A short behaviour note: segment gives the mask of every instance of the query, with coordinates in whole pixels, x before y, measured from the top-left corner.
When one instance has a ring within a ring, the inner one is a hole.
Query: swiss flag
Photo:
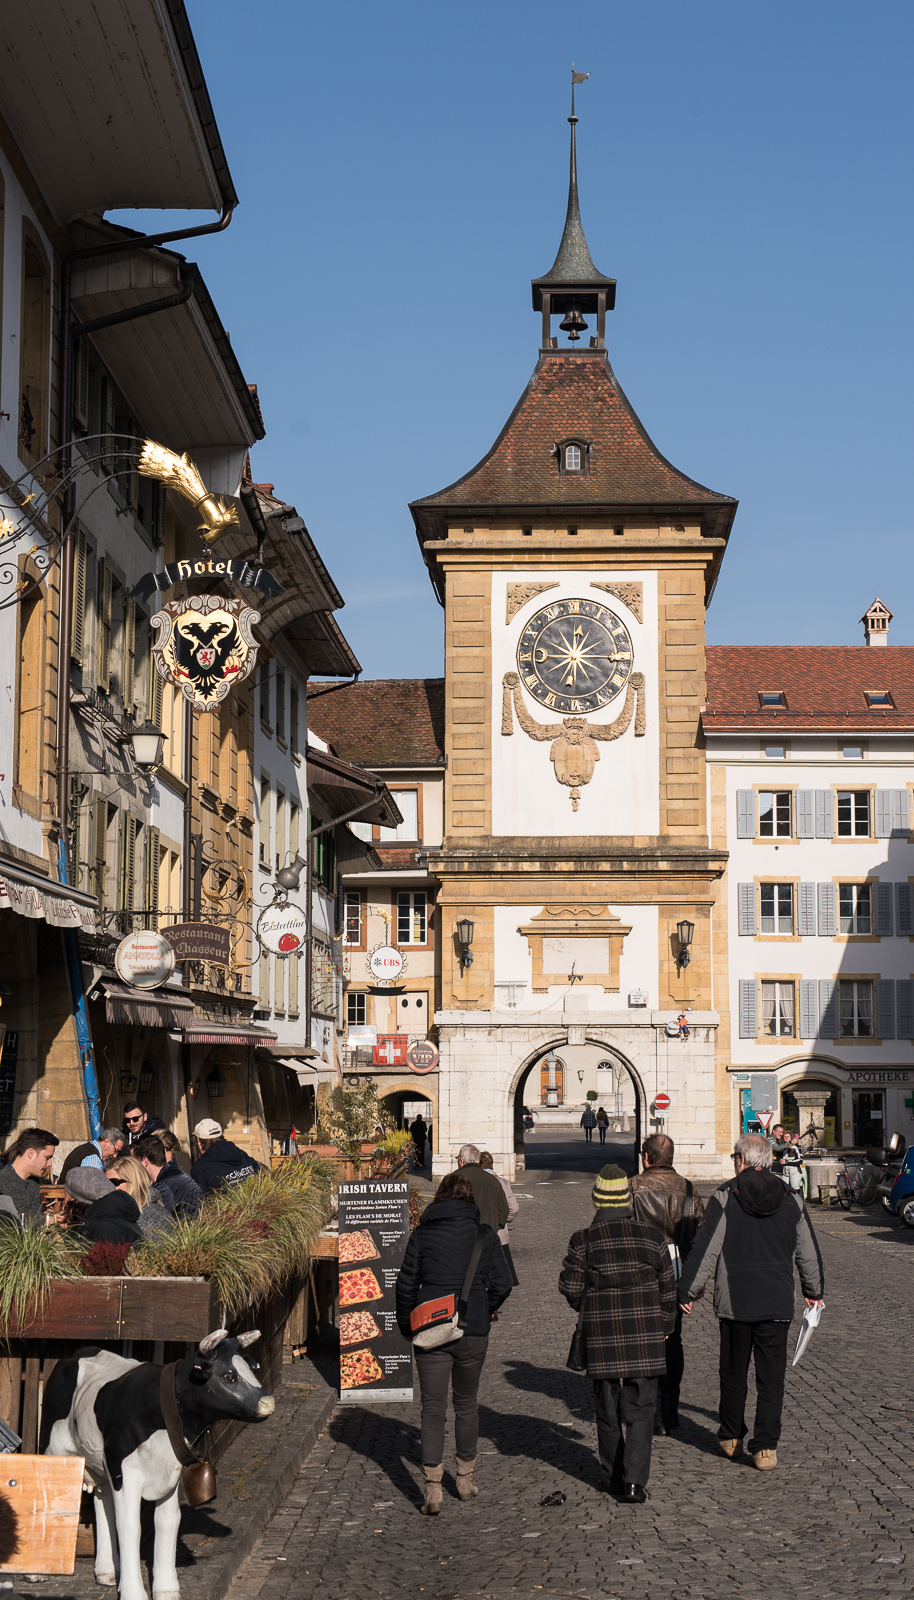
[[[408,1035],[379,1035],[373,1047],[373,1064],[388,1066],[406,1066],[406,1052],[408,1045]]]

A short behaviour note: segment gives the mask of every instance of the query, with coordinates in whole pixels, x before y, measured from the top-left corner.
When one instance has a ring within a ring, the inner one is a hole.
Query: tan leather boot
[[[741,1438],[737,1439],[725,1439],[718,1435],[717,1440],[719,1449],[723,1455],[732,1460],[742,1456],[743,1452],[743,1441]]]
[[[477,1496],[479,1491],[474,1479],[476,1464],[476,1457],[466,1462],[457,1457],[457,1492],[461,1501],[468,1501]]]
[[[422,1466],[425,1482],[425,1497],[421,1512],[426,1515],[436,1515],[440,1513],[442,1506],[442,1492],[443,1464],[436,1466]]]
[[[777,1465],[777,1455],[775,1449],[763,1449],[756,1452],[752,1453],[751,1458],[754,1466],[761,1471],[774,1470]]]

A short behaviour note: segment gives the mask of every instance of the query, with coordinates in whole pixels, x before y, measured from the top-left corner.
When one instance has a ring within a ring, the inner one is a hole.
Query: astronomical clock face
[[[589,599],[558,600],[537,612],[524,628],[517,650],[517,669],[528,692],[544,706],[566,714],[597,712],[609,704],[627,684],[633,665],[633,648],[630,634],[620,619],[604,605]]]

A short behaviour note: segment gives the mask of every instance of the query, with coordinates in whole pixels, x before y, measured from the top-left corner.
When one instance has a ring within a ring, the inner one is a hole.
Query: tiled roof
[[[642,427],[602,351],[569,352],[563,349],[542,352],[529,384],[490,452],[469,473],[446,489],[413,503],[412,510],[422,537],[440,537],[440,516],[430,515],[441,507],[464,515],[472,508],[553,507],[565,510],[611,507],[703,510],[705,531],[726,537],[738,502],[705,488],[674,468],[659,452]],[[570,437],[592,444],[587,473],[560,474],[554,444]]]
[[[707,703],[701,721],[709,734],[734,729],[789,732],[795,730],[883,731],[914,727],[914,647],[868,647],[864,645],[845,647],[813,646],[781,647],[708,646],[707,651]],[[760,706],[760,693],[783,692],[787,706],[774,711]],[[865,692],[888,690],[893,706],[869,708]]]
[[[308,724],[341,758],[367,768],[441,765],[444,751],[444,679],[400,679],[396,680],[366,680],[329,692],[318,681],[309,685]]]

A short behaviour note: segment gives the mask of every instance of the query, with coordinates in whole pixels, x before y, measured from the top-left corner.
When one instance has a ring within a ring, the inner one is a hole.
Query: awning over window
[[[189,1026],[185,1018],[183,1038],[186,1044],[233,1045],[256,1045],[274,1043],[277,1039],[277,1035],[269,1030],[256,1025],[242,1024],[214,1024],[204,1023],[194,1026]]]
[[[10,865],[4,861],[0,867],[0,910],[10,909],[30,919],[42,919],[52,926],[94,933],[96,929],[96,898],[87,893],[53,881],[18,865]]]
[[[187,1025],[193,1017],[194,1000],[166,988],[155,990],[141,990],[106,979],[99,982],[93,992],[93,996],[101,991],[105,999],[107,1021],[112,1024],[179,1029]]]
[[[312,1061],[297,1057],[275,1057],[271,1058],[278,1064],[287,1068],[294,1073],[300,1086],[316,1085],[318,1074],[318,1068]]]

